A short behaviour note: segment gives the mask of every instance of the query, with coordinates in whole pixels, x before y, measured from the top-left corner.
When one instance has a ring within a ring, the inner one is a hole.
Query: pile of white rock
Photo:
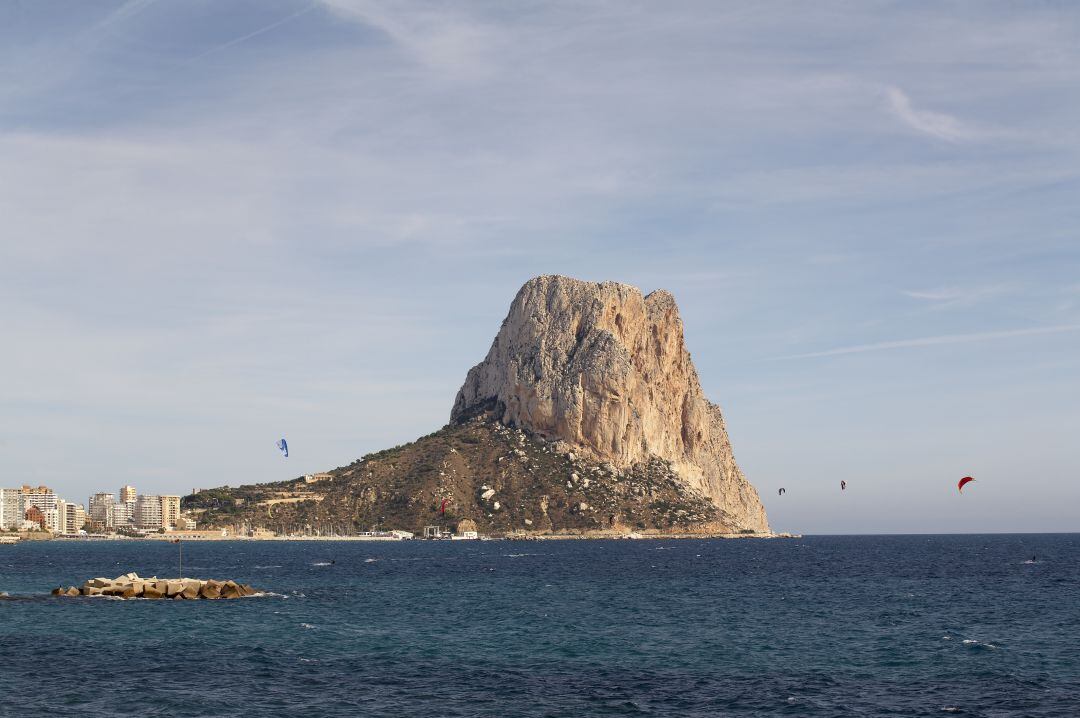
[[[189,578],[173,579],[141,578],[135,573],[129,573],[114,579],[104,578],[95,578],[85,582],[79,589],[74,586],[53,588],[52,595],[69,597],[102,595],[127,599],[132,598],[159,599],[235,599],[253,595],[259,592],[249,585],[228,581],[205,580]]]

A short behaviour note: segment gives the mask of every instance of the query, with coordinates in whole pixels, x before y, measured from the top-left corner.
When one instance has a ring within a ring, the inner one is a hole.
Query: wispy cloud
[[[983,130],[972,126],[949,114],[915,108],[909,96],[898,87],[888,87],[886,93],[889,108],[896,117],[909,127],[921,133],[952,142],[972,141],[984,138],[987,133]]]
[[[483,22],[447,6],[408,6],[398,3],[383,4],[373,0],[318,0],[327,10],[343,20],[361,23],[380,31],[414,61],[428,69],[444,73],[486,74],[487,69],[478,58],[496,39]]]
[[[954,288],[943,288],[941,289],[910,291],[905,291],[902,293],[911,298],[932,301],[950,301],[958,299],[964,296],[964,291]]]
[[[904,290],[902,293],[909,298],[929,303],[936,308],[963,306],[972,306],[992,297],[999,296],[1009,291],[1010,287],[1004,283],[995,285],[976,287],[944,287],[920,290]]]
[[[154,4],[157,0],[129,0],[110,13],[100,22],[94,27],[94,31],[100,32],[117,23],[122,22],[135,16],[147,9],[150,5]]]
[[[954,344],[968,343],[1080,331],[1080,324],[1070,324],[1011,330],[934,336],[840,347],[822,351],[774,357],[770,360],[782,360],[816,358],[871,352]]]
[[[196,55],[188,61],[191,62],[240,44],[263,34],[271,31],[296,19],[310,12],[316,8],[317,4],[313,3],[285,16],[276,21],[229,41],[208,49]]]

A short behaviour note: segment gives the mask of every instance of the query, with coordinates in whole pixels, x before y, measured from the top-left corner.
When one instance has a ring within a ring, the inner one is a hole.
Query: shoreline
[[[375,542],[430,541],[435,542],[520,541],[599,540],[713,539],[799,539],[804,535],[789,533],[751,534],[705,533],[632,533],[587,532],[583,533],[525,534],[513,534],[502,536],[489,536],[473,539],[425,539],[421,538],[405,539],[390,537],[348,536],[276,536],[270,537],[222,536],[177,537],[166,534],[145,537],[115,536],[84,538],[63,537],[23,539],[27,541],[57,541],[67,543],[129,541],[167,542],[180,539],[186,542],[242,541],[247,542]]]

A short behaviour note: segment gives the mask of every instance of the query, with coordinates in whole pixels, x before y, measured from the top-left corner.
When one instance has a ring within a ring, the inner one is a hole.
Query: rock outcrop
[[[184,498],[181,506],[205,527],[261,528],[284,534],[309,533],[313,527],[347,534],[378,529],[403,529],[419,535],[457,525],[458,533],[508,537],[745,536],[770,533],[759,497],[735,464],[720,409],[706,400],[684,344],[682,324],[672,296],[662,290],[643,297],[637,288],[615,283],[594,284],[550,275],[529,281],[519,293],[485,361],[471,370],[454,404],[450,424],[407,444],[369,454],[346,466],[331,470],[317,484],[301,477],[291,481],[204,490]]]
[[[705,398],[684,340],[683,326],[673,295],[660,289],[644,296],[637,287],[611,282],[591,283],[560,276],[541,276],[527,282],[516,296],[485,360],[470,371],[451,412],[451,422],[461,422],[483,413],[493,414],[501,424],[523,429],[593,461],[626,470],[662,459],[686,487],[710,500],[733,531],[767,533],[770,529],[758,494],[736,465],[721,410]]]

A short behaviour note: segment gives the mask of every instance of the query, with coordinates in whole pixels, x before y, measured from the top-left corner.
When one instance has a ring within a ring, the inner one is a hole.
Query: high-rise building
[[[66,524],[67,512],[66,510],[68,503],[62,499],[58,499],[57,504],[58,517],[57,524],[54,530],[58,533],[63,534],[68,533]]]
[[[22,507],[24,514],[32,507],[37,509],[42,514],[44,522],[41,528],[52,531],[59,531],[61,527],[60,510],[59,505],[60,501],[54,491],[44,486],[32,487],[24,485],[21,489],[22,499]]]
[[[102,529],[109,529],[115,527],[114,518],[114,512],[113,508],[115,504],[114,495],[110,493],[98,493],[91,496],[88,503],[89,509],[89,518],[91,522]]]
[[[169,528],[175,528],[180,517],[180,509],[181,497],[172,495],[160,495],[161,506],[162,526]]]
[[[119,502],[115,503],[112,508],[113,518],[113,525],[118,528],[123,527],[129,527],[135,525],[136,499],[131,501]]]
[[[71,503],[65,503],[65,533],[76,533],[84,528],[86,521],[86,511],[82,505]]]
[[[139,495],[135,503],[134,522],[137,527],[142,529],[153,530],[163,528],[162,505],[162,501],[160,496],[154,495]]]
[[[120,489],[119,500],[122,503],[133,502],[137,500],[137,493],[135,488],[129,485],[125,485]]]
[[[0,530],[14,530],[18,529],[22,521],[23,515],[21,490],[16,488],[0,488]]]

